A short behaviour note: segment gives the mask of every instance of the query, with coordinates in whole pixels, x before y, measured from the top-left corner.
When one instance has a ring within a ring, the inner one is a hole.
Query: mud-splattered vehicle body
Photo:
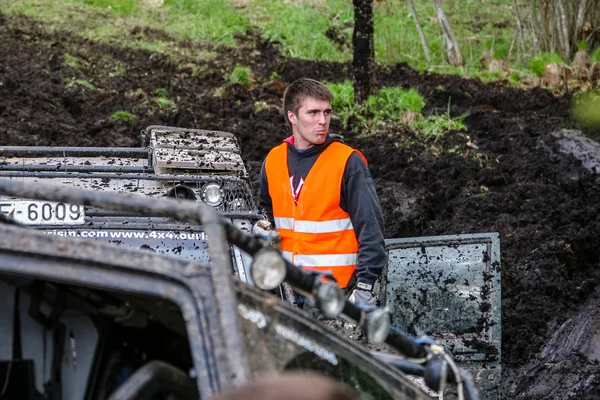
[[[127,148],[9,147],[0,152],[0,176],[20,180],[34,185],[38,182],[56,183],[86,189],[126,193],[133,195],[157,198],[179,198],[201,201],[216,208],[236,226],[248,230],[259,217],[248,181],[248,175],[235,137],[231,133],[156,126],[151,126],[142,133],[143,148]],[[17,199],[0,198],[0,212],[24,224],[31,225],[57,236],[92,238],[132,247],[177,254],[192,260],[207,260],[206,236],[201,226],[177,223],[167,218],[155,218],[108,211],[100,208]],[[244,263],[249,260],[234,246],[231,250],[235,273],[241,275],[241,281],[246,281]]]
[[[139,197],[161,199],[167,198],[186,199],[207,204],[217,209],[229,224],[249,233],[253,223],[261,218],[253,200],[247,174],[236,139],[230,133],[155,126],[147,128],[142,134],[143,146],[139,148],[77,148],[5,147],[0,152],[0,176],[31,185],[52,183],[104,192],[120,192]],[[497,399],[501,369],[500,356],[500,310],[499,241],[497,233],[386,240],[389,261],[383,277],[376,290],[381,304],[390,310],[394,324],[417,336],[428,335],[436,338],[452,353],[455,360],[474,374],[484,399]],[[21,196],[0,196],[0,214],[13,220],[43,230],[47,236],[92,239],[123,245],[114,252],[123,251],[122,257],[131,257],[124,247],[153,251],[196,263],[214,262],[209,258],[209,242],[204,224],[188,220],[184,222],[168,217],[112,209],[90,204],[84,206],[64,201],[31,200]],[[224,244],[227,257],[226,263],[241,282],[252,283],[249,270],[253,258],[230,241]],[[270,314],[266,311],[256,312],[258,306],[243,306],[239,311],[257,326],[256,319]],[[260,353],[259,349],[251,349],[250,356]]]

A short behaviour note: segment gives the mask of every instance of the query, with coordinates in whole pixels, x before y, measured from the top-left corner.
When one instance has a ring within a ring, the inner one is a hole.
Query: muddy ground
[[[600,397],[600,343],[593,334],[600,325],[598,300],[600,225],[600,193],[596,175],[585,170],[575,158],[560,152],[551,132],[575,125],[569,118],[569,95],[557,96],[541,89],[517,90],[498,84],[488,85],[454,76],[421,75],[403,64],[378,71],[378,85],[398,85],[415,88],[427,98],[427,114],[445,112],[450,99],[452,115],[470,114],[465,120],[469,136],[453,133],[435,143],[425,142],[407,128],[388,128],[377,136],[364,137],[335,123],[332,130],[343,134],[348,143],[362,150],[369,160],[385,215],[387,238],[495,231],[501,233],[502,259],[503,398],[594,399]],[[0,14],[0,145],[139,146],[139,131],[150,124],[157,124],[231,131],[237,135],[254,180],[267,151],[288,135],[280,111],[280,99],[286,83],[303,76],[338,81],[351,77],[348,64],[301,61],[282,57],[275,47],[248,36],[239,49],[211,49],[191,43],[179,43],[199,53],[205,50],[219,51],[219,59],[205,62],[192,58],[173,62],[160,55],[83,41],[66,32],[45,33],[41,26],[25,18]],[[256,80],[251,88],[228,84],[228,74],[236,63],[252,66]],[[158,106],[153,91],[164,87],[173,106]],[[110,120],[110,116],[121,109],[137,115],[135,121]],[[133,29],[130,35],[163,38],[165,33]],[[78,65],[64,61],[67,53],[78,58]],[[262,111],[255,110],[255,104],[262,101]],[[275,71],[279,78],[269,79]]]

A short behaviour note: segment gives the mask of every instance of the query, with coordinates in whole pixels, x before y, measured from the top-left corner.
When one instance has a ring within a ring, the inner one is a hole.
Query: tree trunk
[[[429,49],[426,38],[423,31],[418,19],[415,6],[413,0],[408,0],[411,11],[412,16],[414,20],[416,28],[420,36],[421,42],[427,62],[431,64],[431,59]]]
[[[355,95],[355,103],[359,104],[368,98],[372,91],[375,78],[374,39],[373,0],[353,0],[354,10],[353,54],[354,91]]]
[[[518,34],[519,38],[519,42],[521,49],[521,55],[523,55],[524,56],[526,51],[525,47],[524,30],[523,25],[516,0],[512,0],[513,7],[517,21]],[[512,42],[511,44],[511,51],[512,49]],[[510,50],[509,53],[510,55]]]
[[[534,51],[559,52],[565,60],[569,60],[578,48],[581,41],[585,41],[588,49],[594,49],[600,46],[600,0],[529,0],[531,15],[530,20],[531,36],[533,40],[532,46]],[[539,45],[539,49],[535,49],[536,45]]]
[[[563,49],[562,54],[564,59],[569,60],[571,56],[571,43],[569,33],[569,21],[567,15],[566,6],[562,0],[557,0],[558,8],[558,20],[560,28],[559,35],[561,39],[562,49]]]
[[[540,49],[540,39],[539,35],[541,31],[541,25],[538,18],[539,18],[536,9],[535,0],[531,0],[530,7],[530,17],[532,37],[532,56],[538,53]]]
[[[458,43],[453,33],[453,31],[447,19],[442,7],[441,0],[434,0],[434,4],[436,8],[437,12],[438,19],[442,28],[442,30],[446,45],[447,57],[448,62],[453,66],[461,66],[463,63],[462,56],[459,48]]]
[[[580,0],[575,27],[574,36],[577,40],[581,39],[583,35],[583,28],[585,13],[585,11],[587,7],[587,0]]]

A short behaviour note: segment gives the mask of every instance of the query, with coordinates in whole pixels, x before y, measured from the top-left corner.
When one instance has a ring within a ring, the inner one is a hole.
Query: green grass
[[[250,67],[246,66],[241,66],[237,65],[239,66],[235,66],[229,77],[230,82],[234,84],[239,84],[243,86],[248,87],[252,85],[253,81],[252,71]]]
[[[63,57],[64,59],[64,65],[74,69],[79,69],[83,67],[88,65],[88,63],[84,60],[78,57],[72,55],[68,53],[65,53]]]
[[[529,69],[539,77],[543,76],[546,70],[546,66],[550,64],[557,63],[562,63],[563,61],[562,57],[556,53],[540,53],[531,59],[529,66]]]
[[[163,97],[159,97],[154,100],[159,107],[164,108],[174,107],[175,103],[170,99]]]
[[[121,111],[117,111],[110,116],[111,120],[119,121],[120,120],[128,122],[132,122],[133,121],[137,118],[135,115],[130,113],[126,111],[120,110]]]
[[[248,5],[243,11],[250,21],[260,29],[263,39],[280,43],[285,55],[305,59],[317,59],[325,61],[344,61],[349,59],[351,53],[341,51],[324,35],[328,29],[334,25],[332,18],[336,14],[339,21],[353,21],[353,14],[351,4],[342,0],[323,0],[314,5],[302,1],[288,2],[281,0],[247,0]]]
[[[351,81],[347,80],[342,83],[335,83],[327,82],[326,84],[332,92],[334,96],[332,107],[334,111],[334,118],[339,120],[344,128],[348,128],[350,121],[354,119],[358,119],[364,122],[364,118],[362,109],[354,103],[354,89]]]
[[[574,97],[573,102],[572,111],[573,115],[581,124],[598,129],[600,126],[600,89],[595,89],[582,93],[581,93]]]
[[[100,8],[107,9],[121,16],[131,15],[132,14],[139,11],[135,0],[82,0],[83,4],[88,6]]]
[[[467,115],[456,117],[450,117],[450,103],[446,113],[441,115],[435,115],[424,117],[421,113],[425,105],[424,98],[414,89],[405,90],[399,87],[384,87],[376,94],[371,96],[362,104],[358,105],[354,104],[354,92],[351,81],[347,80],[342,83],[326,83],[334,95],[332,105],[334,112],[334,118],[338,119],[345,129],[355,129],[363,135],[369,135],[387,125],[409,124],[414,131],[426,141],[436,142],[444,135],[449,132],[460,131],[467,131],[467,127],[463,122]],[[402,120],[408,115],[407,121]]]
[[[96,90],[96,87],[91,83],[85,80],[79,79],[78,80],[74,80],[69,82],[66,86],[66,89],[71,89],[77,87],[86,88],[84,89],[92,90]]]
[[[48,30],[64,29],[88,39],[108,43],[113,42],[133,48],[140,48],[158,52],[181,51],[172,43],[150,38],[131,38],[131,32],[134,27],[148,27],[160,30],[180,40],[190,40],[212,46],[236,44],[235,36],[246,33],[250,28],[247,18],[234,10],[226,0],[207,0],[189,1],[165,0],[165,5],[157,9],[144,7],[143,2],[135,0],[63,0],[59,1],[49,0],[15,0],[2,7],[3,12],[18,13],[43,20]]]
[[[600,62],[600,47],[598,48],[597,48],[591,53],[590,57],[590,61],[595,62]]]
[[[415,90],[411,89],[407,91],[399,87],[382,87],[376,95],[370,95],[365,104],[367,111],[375,120],[384,121],[395,121],[399,120],[404,112],[408,111],[417,112],[421,112],[425,104],[423,97]]]
[[[203,42],[209,42],[214,45],[236,45],[235,35],[247,33],[251,28],[249,22],[245,16],[235,11],[231,5],[225,0],[165,0],[165,7],[169,12],[169,24],[164,27],[166,32],[183,38]],[[161,22],[161,18],[157,18],[152,22]]]
[[[253,111],[256,115],[257,114],[263,111],[267,108],[268,104],[264,101],[258,101],[254,103]]]
[[[459,117],[452,118],[448,111],[446,114],[430,116],[423,118],[419,118],[411,123],[411,127],[421,136],[427,141],[437,142],[442,137],[449,132],[462,131],[467,131],[467,127],[463,122],[467,115],[463,115]]]
[[[200,62],[218,57],[218,46],[239,46],[239,39],[251,31],[259,32],[264,40],[278,43],[284,55],[311,60],[349,62],[352,58],[351,43],[354,17],[352,3],[347,0],[166,0],[159,8],[148,7],[143,0],[1,0],[3,12],[20,13],[34,17],[44,22],[41,26],[49,31],[67,30],[86,39],[160,53],[176,59],[184,57]],[[511,0],[444,0],[443,5],[461,48],[464,65],[458,68],[451,67],[445,61],[441,31],[432,2],[416,2],[418,16],[429,45],[432,61],[427,62],[406,0],[382,0],[374,2],[375,40],[375,57],[378,64],[389,65],[404,62],[421,71],[456,74],[468,77],[479,77],[485,82],[505,77],[515,70],[521,71],[520,77],[526,79],[530,73],[529,48],[523,55],[516,33],[515,20]],[[510,60],[513,69],[505,74],[491,73],[481,68],[479,59],[486,50],[492,51],[494,58]],[[183,39],[205,46],[207,50],[182,48],[178,44]],[[527,15],[528,2],[518,2],[522,16]],[[335,43],[326,36],[328,31],[333,31],[342,43]],[[539,61],[534,61],[533,69],[540,71]],[[165,32],[166,36],[153,34],[153,30]],[[593,54],[600,60],[600,52],[597,48]],[[524,38],[528,46],[531,38]]]
[[[160,8],[146,7],[141,0],[13,0],[2,8],[8,12],[22,13],[44,20],[54,29],[67,29],[88,39],[104,42],[117,42],[126,46],[164,53],[181,51],[171,40],[142,35],[131,36],[131,30],[137,26],[158,29],[177,39],[186,39],[215,46],[222,45],[237,46],[236,36],[245,34],[255,27],[265,40],[279,43],[285,55],[299,58],[327,61],[348,61],[352,59],[351,42],[354,15],[352,3],[345,0],[230,0],[166,0]],[[426,63],[418,34],[407,4],[404,0],[375,1],[375,45],[376,61],[381,64],[393,64],[404,61],[419,69],[452,73],[445,64],[439,24],[431,2],[416,2],[417,11],[431,51],[432,63]],[[445,0],[444,6],[462,50],[465,66],[460,72],[467,76],[477,74],[479,58],[486,49],[491,49],[497,58],[508,58],[510,44],[515,37],[514,19],[510,6],[512,0]],[[346,45],[333,43],[326,35],[327,30],[334,30]],[[510,56],[515,59],[519,50],[515,45]]]
[[[163,88],[156,88],[153,92],[156,96],[165,97],[167,97],[167,89]]]

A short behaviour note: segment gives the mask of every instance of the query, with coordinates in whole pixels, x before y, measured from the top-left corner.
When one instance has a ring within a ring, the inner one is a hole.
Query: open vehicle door
[[[379,299],[390,311],[394,325],[401,327],[414,336],[431,336],[441,342],[452,355],[457,364],[471,372],[480,390],[482,399],[493,400],[500,399],[499,388],[501,376],[501,296],[500,273],[500,246],[498,233],[487,233],[386,240],[388,263],[379,292]]]

